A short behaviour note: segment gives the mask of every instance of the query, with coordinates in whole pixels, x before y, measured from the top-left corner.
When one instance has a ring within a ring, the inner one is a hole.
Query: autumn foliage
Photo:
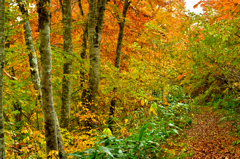
[[[138,147],[133,149],[134,155],[140,158],[149,155],[148,158],[160,156],[154,156],[156,152],[164,156],[174,156],[175,152],[168,150],[170,136],[176,135],[180,129],[190,125],[192,121],[187,115],[190,110],[188,103],[201,104],[208,104],[216,107],[227,108],[239,113],[240,69],[239,65],[240,35],[239,26],[240,4],[238,0],[200,1],[195,7],[199,5],[204,8],[204,13],[200,15],[191,14],[186,11],[184,1],[144,0],[132,0],[128,9],[125,21],[124,37],[122,45],[120,73],[114,66],[115,62],[119,28],[118,21],[121,17],[124,4],[123,0],[111,0],[107,2],[104,19],[100,53],[101,55],[97,112],[93,113],[83,102],[83,92],[90,87],[88,82],[90,65],[89,49],[86,53],[86,58],[81,57],[84,29],[88,21],[88,1],[84,0],[72,1],[72,25],[73,53],[72,58],[73,62],[71,80],[72,78],[71,113],[69,130],[61,129],[65,147],[67,153],[78,152],[93,147],[108,156],[112,154],[100,146],[112,141],[122,146],[119,150],[126,149],[126,153],[130,153],[131,147],[124,147],[125,143],[124,138],[131,140],[143,140],[147,142],[151,133],[156,135],[158,130],[164,133],[159,139],[151,138],[155,143],[155,148],[145,148]],[[6,4],[6,22],[5,26],[6,34],[6,58],[4,82],[4,110],[6,143],[6,156],[21,158],[40,157],[46,158],[43,120],[41,108],[37,93],[32,83],[26,45],[25,44],[23,23],[28,19],[19,10],[15,2],[8,0]],[[56,113],[60,119],[61,96],[62,90],[61,84],[63,75],[62,68],[68,56],[63,50],[63,35],[62,8],[59,0],[53,0],[50,8],[51,14],[51,39],[53,96]],[[34,45],[37,51],[37,57],[40,62],[39,45],[39,34],[37,10],[35,1],[23,1],[24,5],[28,9]],[[109,115],[112,100],[115,100],[114,117]],[[111,117],[114,123],[110,131],[109,122]],[[93,121],[93,126],[89,129],[87,121]],[[113,136],[114,138],[105,138],[100,135]],[[148,150],[157,150],[148,155]],[[51,152],[51,156],[57,155],[58,152]],[[83,156],[89,154],[84,152]],[[156,125],[166,125],[162,127]]]

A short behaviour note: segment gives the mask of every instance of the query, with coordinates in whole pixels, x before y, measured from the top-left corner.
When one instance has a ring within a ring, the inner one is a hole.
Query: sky
[[[187,9],[188,9],[192,12],[198,13],[202,13],[202,11],[201,7],[199,7],[195,9],[193,7],[194,5],[200,1],[201,0],[185,0]]]

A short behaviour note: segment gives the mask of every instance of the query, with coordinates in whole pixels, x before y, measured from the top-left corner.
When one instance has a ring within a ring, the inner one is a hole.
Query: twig
[[[6,75],[12,80],[18,80],[16,77],[12,76],[4,70],[3,70]]]

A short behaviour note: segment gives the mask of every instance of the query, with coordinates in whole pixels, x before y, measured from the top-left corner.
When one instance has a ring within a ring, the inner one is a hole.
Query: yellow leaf
[[[152,105],[151,106],[149,110],[149,114],[150,116],[152,112],[154,114],[157,115],[156,109],[158,108]]]
[[[123,134],[127,132],[126,128],[121,128],[121,130],[120,130],[122,134]]]
[[[141,101],[141,106],[144,106],[144,102],[145,103],[143,99]]]
[[[125,124],[127,124],[128,123],[128,119],[125,119]]]
[[[122,72],[123,75],[127,75],[127,72],[125,71]]]
[[[58,151],[56,150],[51,150],[48,155],[50,157],[52,157],[52,159],[57,159],[58,155]]]
[[[105,128],[103,131],[103,135],[107,135],[112,136],[112,133],[110,129],[109,128]]]
[[[28,130],[27,129],[23,129],[22,128],[21,133],[28,133]]]
[[[24,139],[23,140],[24,143],[28,143],[29,139],[30,141],[29,137],[27,137]]]

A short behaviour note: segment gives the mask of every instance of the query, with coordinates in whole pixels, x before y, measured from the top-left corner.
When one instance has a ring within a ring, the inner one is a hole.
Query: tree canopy
[[[198,106],[203,106],[207,105],[211,108],[226,110],[228,113],[222,117],[222,121],[226,119],[232,120],[231,132],[235,132],[239,138],[240,128],[239,120],[240,106],[239,94],[240,90],[240,4],[238,0],[199,1],[194,7],[200,6],[204,9],[202,14],[197,14],[187,11],[184,0],[54,0],[50,1],[46,0],[33,1],[29,0],[0,0],[0,85],[3,89],[3,97],[0,91],[0,143],[5,140],[5,144],[0,144],[0,157],[5,154],[6,158],[72,158],[160,158],[187,157],[187,149],[184,144],[177,143],[186,128],[190,128],[193,121],[200,121],[208,115],[211,120],[220,120],[206,112],[209,108],[200,108],[205,114],[201,117],[191,112]],[[237,148],[240,141],[235,135],[232,139],[235,147],[226,146],[226,150],[231,148],[230,157],[240,157]]]

